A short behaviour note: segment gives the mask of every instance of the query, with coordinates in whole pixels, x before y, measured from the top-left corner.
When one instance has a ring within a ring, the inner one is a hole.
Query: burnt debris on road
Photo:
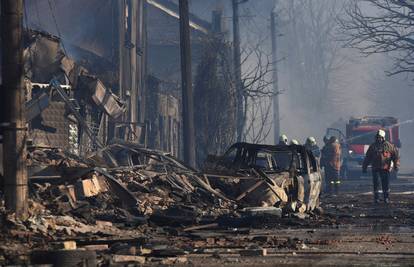
[[[259,169],[244,170],[235,176],[227,171],[225,175],[215,174],[204,174],[187,167],[168,154],[143,148],[136,145],[119,142],[104,148],[89,158],[81,158],[58,149],[29,147],[28,161],[30,197],[28,218],[21,220],[2,208],[1,219],[2,230],[0,251],[3,256],[0,260],[2,264],[48,263],[54,257],[65,260],[65,256],[39,257],[39,254],[79,253],[79,262],[89,257],[99,264],[131,263],[152,265],[193,263],[201,266],[220,262],[248,264],[255,258],[260,257],[264,264],[296,256],[327,257],[337,264],[332,255],[354,259],[356,263],[359,254],[369,258],[379,254],[391,258],[400,257],[413,260],[414,256],[410,250],[414,241],[411,233],[414,221],[413,195],[403,183],[410,184],[412,177],[400,180],[401,186],[395,191],[394,202],[388,206],[373,206],[369,184],[358,181],[350,181],[344,187],[349,191],[338,197],[322,197],[321,206],[307,212],[297,205],[297,210],[292,210],[292,185],[284,187],[277,185],[292,179],[282,174],[283,180],[266,175],[266,171]],[[277,146],[251,146],[260,150],[275,153]],[[248,195],[262,195],[263,205],[248,200]],[[284,197],[280,194],[285,194],[290,202],[277,208],[276,202],[282,204]],[[282,151],[296,151],[301,149],[296,146]],[[107,159],[104,152],[113,156],[111,161]],[[266,185],[274,179],[276,185]],[[239,148],[247,146],[238,144],[233,147]]]

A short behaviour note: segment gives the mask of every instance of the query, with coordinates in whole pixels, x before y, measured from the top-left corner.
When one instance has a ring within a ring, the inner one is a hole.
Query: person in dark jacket
[[[381,178],[381,182],[383,193],[385,203],[389,203],[389,188],[390,172],[393,168],[398,171],[399,165],[399,153],[397,148],[392,144],[385,140],[386,134],[384,130],[379,130],[376,135],[376,138],[374,143],[370,145],[366,153],[362,169],[363,169],[363,173],[367,173],[367,168],[370,164],[372,168],[373,185],[374,195],[374,199],[375,203],[379,203],[379,178]]]
[[[332,136],[327,142],[323,148],[321,152],[321,167],[324,167],[325,173],[325,177],[326,191],[331,194],[334,188],[336,194],[338,194],[338,189],[340,182],[341,157],[341,147],[338,140],[335,136]]]

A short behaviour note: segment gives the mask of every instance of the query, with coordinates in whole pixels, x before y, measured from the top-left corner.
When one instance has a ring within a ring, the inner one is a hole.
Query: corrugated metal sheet
[[[69,149],[69,122],[66,115],[66,107],[64,102],[50,102],[49,108],[44,109],[41,115],[42,120],[33,123],[31,131],[31,137],[35,145],[44,146],[57,147],[65,149]]]

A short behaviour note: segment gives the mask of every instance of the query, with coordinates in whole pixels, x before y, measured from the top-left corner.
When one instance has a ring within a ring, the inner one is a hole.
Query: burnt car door
[[[319,163],[311,152],[307,150],[303,147],[297,147],[297,153],[300,160],[302,166],[298,169],[297,176],[295,177],[297,181],[297,191],[298,193],[297,198],[298,204],[303,204],[296,208],[300,211],[311,211],[319,206],[319,196],[321,191],[322,181],[322,177],[320,171]]]
[[[319,206],[320,200],[319,198],[320,196],[322,185],[322,176],[320,171],[320,167],[318,161],[313,154],[306,151],[307,174],[305,176],[305,187],[307,184],[305,199],[307,206],[307,210],[309,211],[313,210]]]

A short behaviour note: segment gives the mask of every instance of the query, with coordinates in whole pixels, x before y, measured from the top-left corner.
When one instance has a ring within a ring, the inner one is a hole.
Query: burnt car
[[[210,156],[207,158],[204,170],[211,182],[215,186],[237,201],[242,202],[245,206],[278,207],[289,207],[296,211],[311,211],[319,206],[319,196],[321,191],[322,179],[318,162],[310,151],[301,145],[265,145],[246,143],[236,143],[229,148],[222,156]],[[233,178],[231,183],[228,182],[229,178]],[[222,181],[227,179],[227,183]]]

